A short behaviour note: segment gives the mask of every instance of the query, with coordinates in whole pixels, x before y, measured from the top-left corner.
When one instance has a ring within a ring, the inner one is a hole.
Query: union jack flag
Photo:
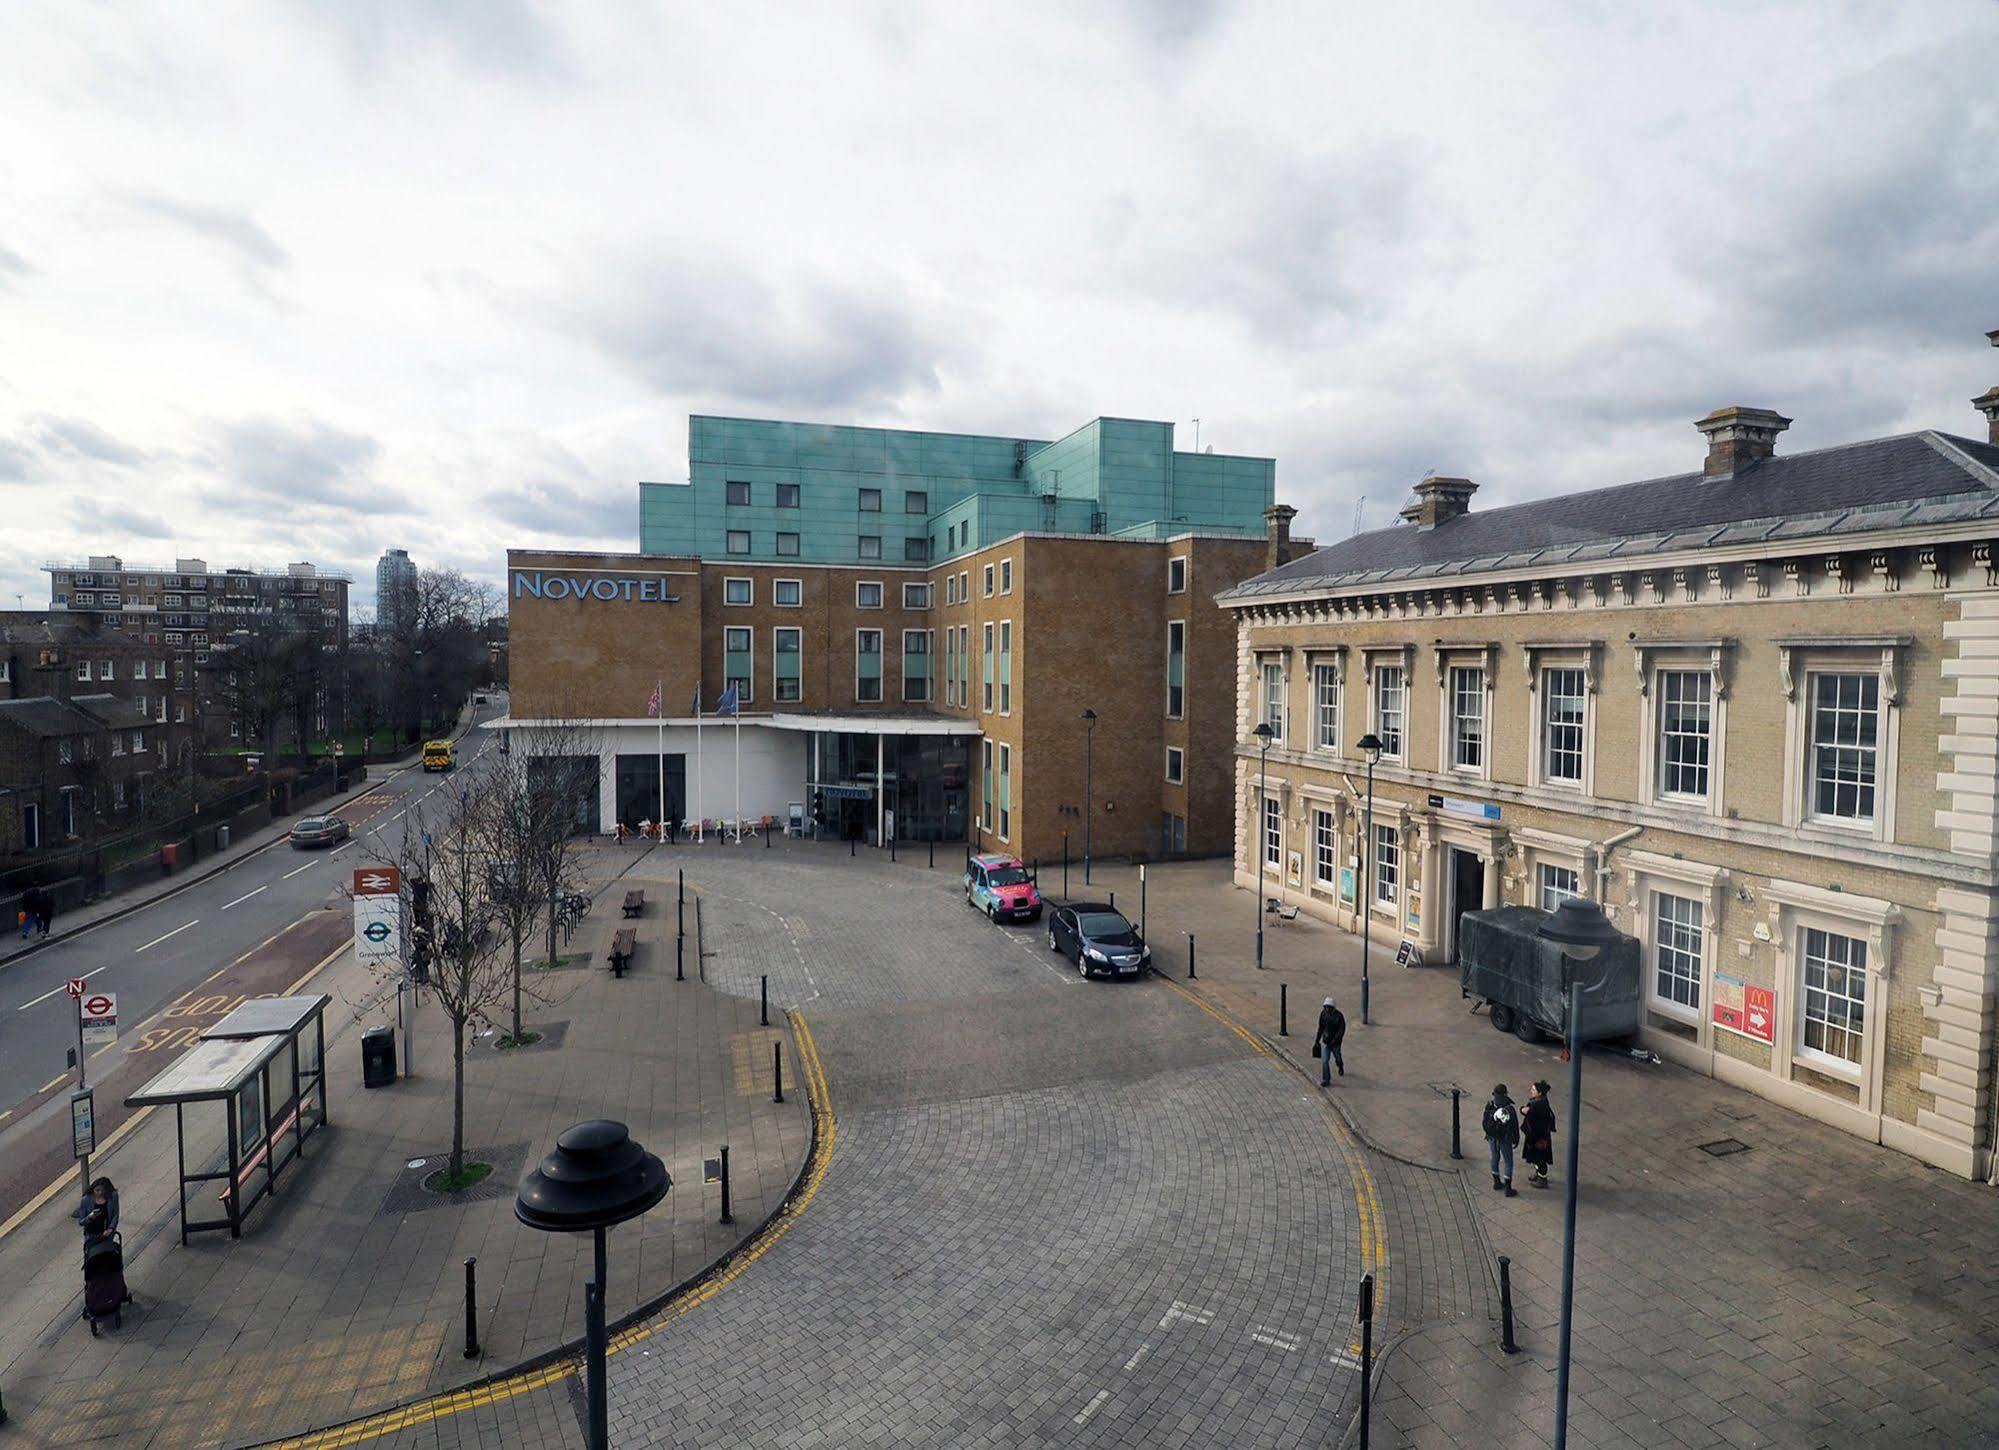
[[[648,718],[658,718],[661,713],[661,695],[660,688],[657,683],[654,690],[650,696],[646,712]]]

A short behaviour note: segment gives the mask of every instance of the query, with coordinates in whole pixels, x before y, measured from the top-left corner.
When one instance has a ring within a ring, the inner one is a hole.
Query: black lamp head
[[[556,1146],[524,1180],[516,1193],[515,1214],[524,1225],[546,1231],[583,1231],[615,1225],[641,1215],[659,1203],[671,1187],[671,1179],[662,1161],[634,1141],[623,1122],[592,1120],[571,1126],[558,1137]]]

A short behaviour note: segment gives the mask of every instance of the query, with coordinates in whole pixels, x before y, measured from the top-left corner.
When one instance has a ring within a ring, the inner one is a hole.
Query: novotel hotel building
[[[641,484],[638,552],[509,551],[508,565],[513,739],[533,754],[545,740],[586,759],[578,824],[603,832],[654,817],[798,819],[826,834],[957,841],[1049,859],[1081,851],[1086,810],[1099,855],[1216,854],[1229,848],[1235,626],[1213,596],[1294,553],[1287,508],[1275,508],[1272,460],[1174,450],[1172,424],[1099,418],[1057,441],[699,417],[690,420],[689,483]],[[737,716],[713,713],[732,690]]]

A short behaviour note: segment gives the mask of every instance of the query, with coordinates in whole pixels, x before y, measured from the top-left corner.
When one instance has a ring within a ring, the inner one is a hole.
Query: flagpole
[[[664,719],[663,680],[656,679],[656,688],[654,694],[656,729],[658,812],[655,818],[655,824],[663,832],[666,819],[664,808],[664,757],[663,734]]]
[[[733,737],[734,749],[734,811],[736,819],[736,840],[740,844],[742,837],[742,820],[740,806],[740,700],[735,712]]]

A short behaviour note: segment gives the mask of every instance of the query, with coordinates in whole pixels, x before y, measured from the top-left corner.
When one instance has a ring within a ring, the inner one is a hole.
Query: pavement
[[[527,1024],[546,1033],[542,1044],[502,1052],[488,1035],[466,1053],[468,1156],[495,1164],[489,1184],[453,1201],[414,1188],[450,1147],[449,1031],[434,1005],[418,1012],[414,1076],[378,1092],[360,1089],[359,1031],[394,1018],[394,996],[340,946],[283,982],[268,973],[297,956],[285,939],[252,951],[239,966],[266,975],[265,991],[324,990],[334,997],[328,1020],[330,1123],[278,1179],[278,1195],[252,1209],[240,1241],[220,1231],[179,1244],[172,1115],[135,1116],[115,1147],[92,1164],[119,1182],[132,1307],[97,1339],[81,1320],[77,1236],[62,1193],[0,1236],[0,1380],[13,1444],[228,1445],[304,1433],[556,1352],[580,1334],[589,1237],[534,1233],[512,1217],[513,1187],[568,1124],[613,1115],[665,1161],[676,1185],[660,1209],[612,1234],[609,1312],[615,1321],[696,1277],[736,1249],[791,1193],[812,1144],[810,1111],[798,1091],[774,1103],[770,1043],[798,1050],[779,1013],[763,1028],[756,1001],[674,976],[672,884],[653,853],[585,852],[585,865],[614,895],[643,884],[650,900],[635,924],[602,900],[568,946],[575,959],[534,979]],[[479,1360],[464,1357],[464,1258],[477,1256]],[[734,1223],[719,1223],[719,1187],[704,1183],[703,1163],[730,1144]],[[611,932],[637,925],[637,959],[621,979],[601,967]]]

